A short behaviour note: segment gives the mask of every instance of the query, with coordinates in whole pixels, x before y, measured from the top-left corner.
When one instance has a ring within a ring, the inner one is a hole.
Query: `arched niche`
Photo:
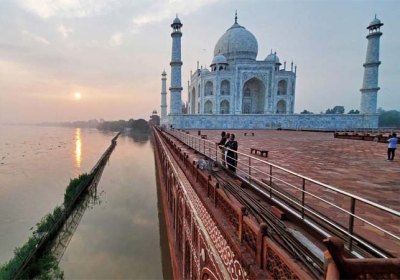
[[[196,98],[196,96],[195,87],[193,87],[191,95],[191,112],[189,113],[194,114],[195,112],[195,108],[196,102],[195,104]]]
[[[277,107],[276,113],[281,114],[286,114],[286,102],[284,100],[280,100],[277,104],[276,109]]]
[[[254,77],[246,82],[243,86],[242,91],[242,114],[262,114],[264,113],[266,94],[266,88],[263,82],[259,79]]]
[[[228,100],[223,100],[220,104],[220,114],[229,114],[230,112],[230,104]]]
[[[205,90],[204,95],[206,96],[213,95],[213,83],[210,81],[208,81],[205,85]]]
[[[220,91],[220,95],[230,95],[230,82],[227,80],[223,80],[221,83]]]
[[[278,83],[278,90],[277,94],[280,95],[287,95],[287,84],[286,80],[280,80]]]
[[[209,100],[207,100],[204,104],[204,113],[207,114],[212,114],[212,110],[213,106],[212,102]]]

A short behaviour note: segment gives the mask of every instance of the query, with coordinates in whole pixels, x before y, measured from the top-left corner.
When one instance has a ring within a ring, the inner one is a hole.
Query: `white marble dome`
[[[233,59],[254,60],[256,59],[258,52],[258,43],[254,35],[236,22],[232,27],[227,30],[218,41],[214,49],[214,57],[220,54],[224,55],[228,61]]]
[[[177,17],[176,17],[173,22],[173,24],[181,24],[181,22],[179,18]]]
[[[227,60],[225,56],[221,54],[219,54],[215,56],[213,60],[211,65],[218,64],[227,64]]]
[[[264,61],[271,62],[281,63],[279,61],[279,57],[274,53],[269,54],[267,57],[266,57]]]
[[[378,25],[382,24],[381,23],[381,21],[377,18],[375,17],[373,21],[372,20],[369,26]]]

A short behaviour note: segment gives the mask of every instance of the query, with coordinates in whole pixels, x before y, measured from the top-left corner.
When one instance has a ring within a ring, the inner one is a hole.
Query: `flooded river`
[[[97,189],[97,198],[95,203],[89,204],[61,259],[60,266],[65,273],[65,279],[153,279],[172,278],[169,258],[168,243],[166,238],[162,210],[159,204],[155,173],[153,148],[149,139],[143,136],[139,139],[120,134],[117,144],[104,171]],[[21,246],[26,242],[34,229],[36,223],[46,214],[52,211],[56,205],[60,205],[63,199],[63,194],[70,179],[81,173],[89,172],[109,145],[114,133],[101,133],[94,129],[64,128],[56,127],[2,126],[0,132],[0,261],[1,265],[12,257],[14,248]]]

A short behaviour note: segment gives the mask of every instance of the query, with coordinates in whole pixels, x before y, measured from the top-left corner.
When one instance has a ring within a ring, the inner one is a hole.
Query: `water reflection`
[[[63,226],[58,233],[56,237],[50,246],[50,250],[52,254],[59,262],[64,254],[70,241],[78,226],[87,208],[93,209],[94,205],[101,205],[102,201],[101,202],[100,196],[106,191],[102,191],[99,193],[97,193],[97,186],[101,176],[100,174],[97,181],[92,184],[85,193],[74,209],[68,217]]]
[[[82,151],[81,134],[81,128],[76,128],[75,133],[75,155],[76,167],[79,168],[81,167],[81,162],[82,160],[81,155]]]
[[[150,133],[143,133],[139,132],[131,131],[128,135],[135,143],[144,144],[149,140],[149,137]]]

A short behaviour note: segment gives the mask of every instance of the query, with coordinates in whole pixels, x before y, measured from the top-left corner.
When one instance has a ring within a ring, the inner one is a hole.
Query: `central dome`
[[[233,26],[227,30],[225,34],[220,38],[215,46],[214,51],[214,57],[220,54],[224,55],[228,61],[232,61],[233,59],[246,60],[255,60],[257,56],[258,50],[258,44],[256,39],[254,35],[236,22],[235,22]]]

